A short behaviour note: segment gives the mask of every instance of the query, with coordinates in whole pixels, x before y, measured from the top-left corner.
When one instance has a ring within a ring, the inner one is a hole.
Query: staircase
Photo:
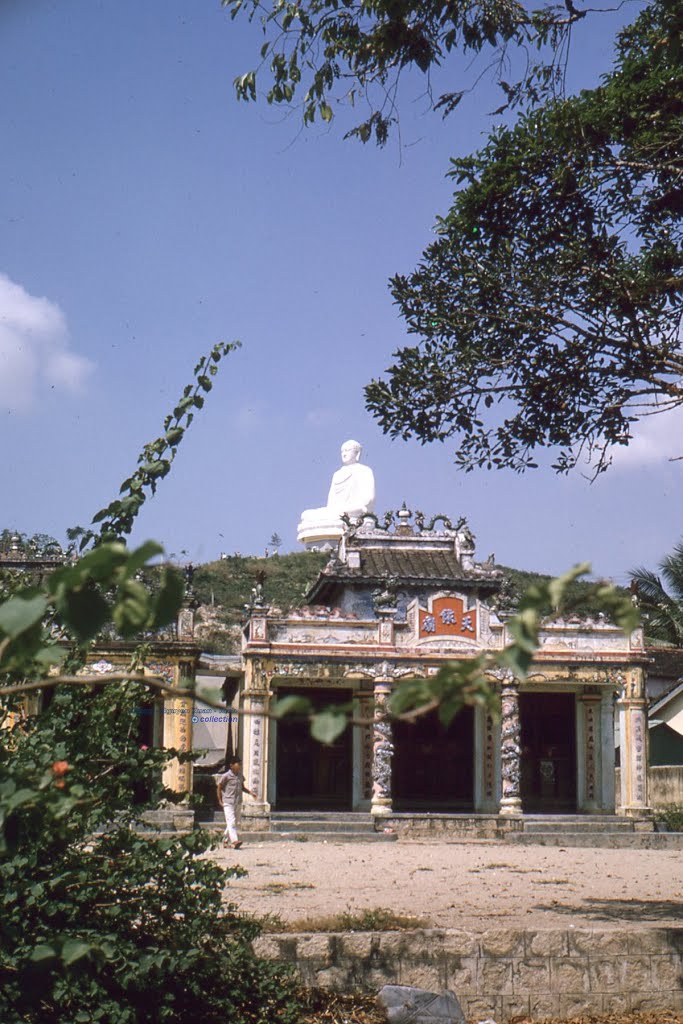
[[[270,817],[269,831],[251,831],[249,817],[241,819],[240,834],[251,842],[281,841],[346,843],[361,842],[380,842],[395,841],[398,836],[394,833],[375,832],[374,818],[366,812],[305,811],[272,811]],[[213,830],[224,830],[224,819],[222,813],[216,812],[212,821],[202,823],[204,827]]]
[[[517,845],[539,845],[571,847],[623,848],[657,848],[672,845],[667,835],[655,833],[653,822],[647,819],[635,819],[612,815],[564,815],[542,816],[524,815],[521,821],[522,829],[505,832],[503,838],[505,843]]]

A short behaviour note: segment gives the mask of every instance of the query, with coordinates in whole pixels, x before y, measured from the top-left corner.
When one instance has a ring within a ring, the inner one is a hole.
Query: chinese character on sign
[[[421,636],[461,637],[471,640],[476,639],[477,633],[477,613],[476,608],[466,612],[463,599],[453,595],[445,595],[434,598],[431,602],[429,610],[419,610],[419,632]]]

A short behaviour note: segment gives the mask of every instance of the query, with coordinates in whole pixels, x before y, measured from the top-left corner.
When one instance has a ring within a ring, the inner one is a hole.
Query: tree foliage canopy
[[[572,24],[586,15],[569,0],[562,5],[547,3],[527,4],[512,0],[292,0],[221,0],[235,18],[242,13],[261,22],[265,39],[260,52],[260,66],[239,76],[234,82],[239,99],[256,100],[258,82],[263,75],[268,80],[267,102],[277,104],[294,104],[302,94],[303,123],[312,123],[318,115],[327,123],[334,117],[333,102],[363,103],[368,116],[347,133],[365,142],[373,138],[384,145],[397,118],[397,94],[402,73],[414,66],[426,75],[432,106],[446,115],[457,107],[468,86],[433,96],[429,73],[456,55],[465,76],[472,58],[483,52],[505,96],[501,110],[529,99],[535,102],[561,86],[563,61]],[[509,70],[508,45],[523,47],[525,58],[518,82],[509,83],[503,79]]]
[[[452,162],[450,174],[458,186],[450,212],[437,222],[438,239],[427,248],[415,273],[394,277],[391,290],[410,331],[420,336],[419,344],[398,350],[386,380],[374,381],[366,388],[367,404],[388,434],[430,441],[459,436],[456,461],[462,468],[506,466],[521,470],[534,465],[533,450],[540,446],[560,446],[554,468],[562,472],[574,466],[583,448],[597,472],[608,465],[610,446],[629,443],[632,424],[644,415],[672,408],[683,403],[683,351],[680,334],[683,275],[680,215],[683,204],[683,67],[680,43],[680,0],[656,0],[619,37],[615,67],[598,88],[541,106],[521,118],[513,127],[494,131],[482,151]]]

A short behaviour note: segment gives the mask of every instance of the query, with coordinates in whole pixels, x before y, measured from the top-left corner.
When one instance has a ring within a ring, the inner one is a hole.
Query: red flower
[[[63,776],[69,771],[71,766],[65,761],[55,761],[52,766],[52,770],[53,774],[59,777]]]

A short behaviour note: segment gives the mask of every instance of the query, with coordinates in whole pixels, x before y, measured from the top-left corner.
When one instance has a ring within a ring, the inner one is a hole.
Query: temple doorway
[[[350,810],[352,803],[352,730],[349,726],[331,745],[322,744],[311,737],[309,721],[294,717],[286,717],[277,723],[276,758],[276,809],[281,810]],[[315,711],[320,711],[329,705],[346,703],[352,699],[352,690],[296,688],[280,688],[279,695],[301,695],[312,701]]]
[[[576,811],[576,734],[575,695],[562,693],[521,693],[520,698],[521,744],[521,792],[522,808],[525,813],[564,813]]]
[[[474,716],[472,707],[465,707],[458,713],[448,727],[443,727],[434,711],[412,722],[397,722],[393,724],[394,750],[392,765],[392,805],[396,811],[470,811],[474,804]]]

